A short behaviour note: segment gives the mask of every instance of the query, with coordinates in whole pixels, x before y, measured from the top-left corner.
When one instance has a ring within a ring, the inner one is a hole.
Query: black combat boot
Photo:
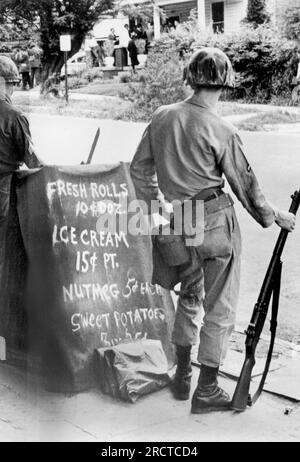
[[[214,411],[220,411],[224,410],[229,409],[230,403],[230,398],[228,394],[218,386],[217,376],[218,374],[218,368],[214,368],[203,365],[201,365],[200,373],[197,387],[195,391],[193,396],[192,401],[191,413],[195,414],[199,414]]]
[[[182,346],[176,345],[177,365],[176,373],[174,380],[172,384],[172,391],[175,398],[179,400],[189,400],[191,381],[192,376],[191,357],[191,346]]]

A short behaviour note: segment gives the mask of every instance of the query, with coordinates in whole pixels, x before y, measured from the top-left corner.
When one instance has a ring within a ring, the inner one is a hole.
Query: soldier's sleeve
[[[229,141],[223,151],[219,162],[220,166],[234,193],[246,209],[258,223],[265,227],[270,226],[274,221],[275,217],[274,208],[266,199],[260,187],[257,179],[245,156],[243,149],[242,142],[237,133],[231,136]]]
[[[14,134],[15,144],[17,149],[19,153],[19,158],[20,162],[25,163],[28,168],[37,168],[42,166],[42,163],[35,153],[28,120],[25,115],[21,114],[15,119],[14,126]]]
[[[146,202],[150,214],[151,200],[155,200],[159,199],[162,200],[162,195],[158,187],[157,175],[156,174],[155,163],[151,146],[150,131],[151,133],[151,124],[149,124],[144,132],[133,159],[131,163],[130,172],[135,187],[137,198]]]

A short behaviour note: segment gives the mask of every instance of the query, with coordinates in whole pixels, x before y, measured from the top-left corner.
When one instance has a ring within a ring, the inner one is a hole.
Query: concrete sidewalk
[[[72,396],[67,396],[49,393],[41,388],[37,379],[2,363],[0,367],[0,441],[5,442],[13,441],[50,442],[56,441],[97,442],[132,442],[145,441],[149,442],[226,441],[272,441],[297,442],[300,438],[300,405],[294,405],[294,410],[288,415],[284,414],[286,407],[292,405],[289,401],[264,393],[256,405],[242,414],[237,414],[230,411],[203,415],[190,415],[190,402],[180,402],[173,399],[168,388],[142,398],[134,404],[130,404],[118,401],[95,390]],[[219,383],[232,394],[236,382],[221,378]],[[194,367],[193,388],[195,388],[198,372]]]

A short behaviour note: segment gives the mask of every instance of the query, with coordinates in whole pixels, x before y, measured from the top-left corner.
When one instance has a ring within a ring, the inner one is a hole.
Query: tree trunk
[[[44,94],[50,90],[52,85],[53,86],[59,85],[60,79],[61,70],[64,64],[64,52],[58,51],[58,53],[47,56],[44,53],[43,64],[43,69],[41,79],[41,94]],[[81,35],[79,36],[72,37],[72,48],[68,55],[68,59],[78,52],[80,50],[83,39]]]

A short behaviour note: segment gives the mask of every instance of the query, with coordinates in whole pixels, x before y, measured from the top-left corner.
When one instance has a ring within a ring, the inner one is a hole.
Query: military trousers
[[[0,248],[4,248],[4,244],[3,244],[6,233],[6,229],[8,221],[9,208],[10,202],[10,191],[12,178],[12,174],[8,173],[0,173]]]
[[[181,288],[176,311],[172,340],[175,345],[188,346],[198,344],[200,332],[200,341],[198,355],[198,361],[202,364],[212,367],[219,367],[224,361],[228,347],[229,338],[234,328],[239,291],[240,279],[241,239],[240,230],[233,205],[205,216],[204,223],[204,238],[202,244],[196,247],[189,247],[191,255],[191,261],[188,267],[183,267],[180,273]],[[202,306],[204,313],[201,327],[201,310]]]

